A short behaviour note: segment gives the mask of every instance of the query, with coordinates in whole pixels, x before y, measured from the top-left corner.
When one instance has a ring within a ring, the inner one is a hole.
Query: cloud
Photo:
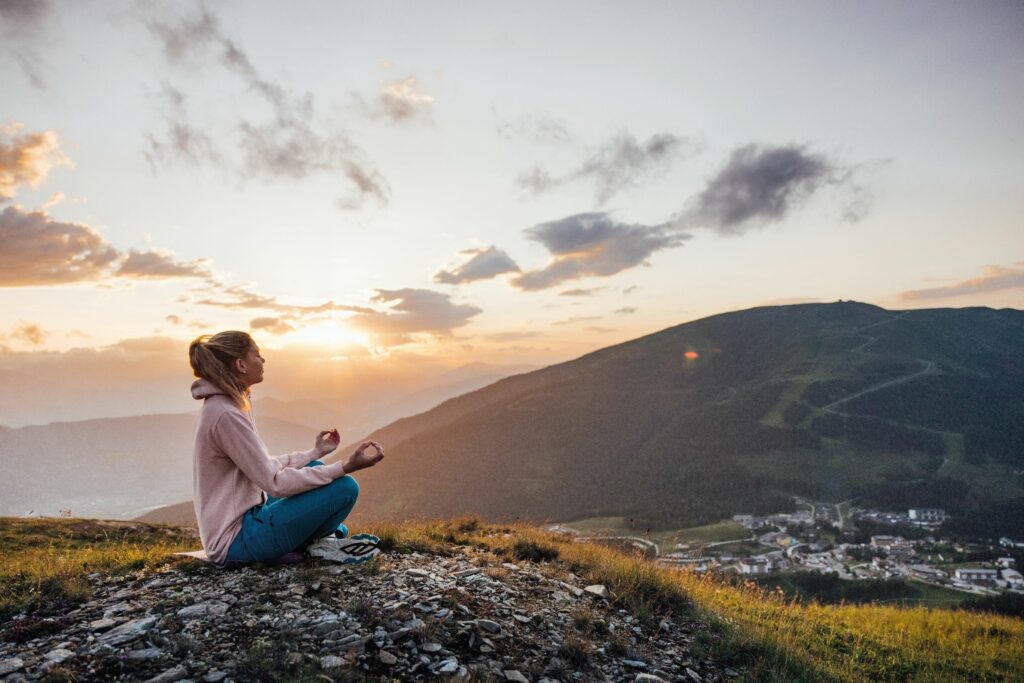
[[[600,326],[589,326],[585,328],[588,332],[601,333],[605,333],[616,332],[615,328],[604,327]]]
[[[503,273],[520,271],[518,265],[503,251],[494,246],[483,248],[460,251],[460,255],[471,256],[469,260],[451,270],[442,270],[436,273],[433,278],[435,282],[446,284],[462,284],[479,280],[489,279]]]
[[[24,126],[17,122],[0,126],[0,203],[12,200],[20,186],[26,185],[35,188],[44,180],[53,168],[72,165],[70,159],[61,151],[59,141],[55,132],[51,130],[35,133],[17,134]]]
[[[338,312],[375,313],[374,309],[368,307],[338,304],[330,300],[314,305],[289,304],[280,302],[277,297],[260,294],[243,285],[226,286],[210,282],[208,287],[195,290],[181,300],[182,303],[191,303],[228,309],[240,309],[259,310],[297,316]],[[201,298],[195,294],[203,294]]]
[[[735,149],[724,166],[690,202],[690,206],[678,218],[679,227],[701,227],[713,229],[723,234],[741,234],[751,228],[782,220],[794,209],[823,187],[844,185],[850,181],[854,168],[842,166],[822,155],[809,152],[805,146],[793,144],[784,146],[766,147],[752,144]],[[867,207],[862,204],[848,209],[848,218],[863,217]]]
[[[429,290],[405,288],[396,290],[377,289],[372,301],[377,303],[390,304],[389,310],[385,312],[374,311],[366,313],[359,313],[345,320],[347,324],[380,337],[384,345],[397,345],[410,342],[412,334],[427,333],[446,337],[455,329],[468,323],[471,318],[481,313],[482,309],[472,305],[453,303],[448,295]]]
[[[190,262],[175,261],[171,253],[164,250],[142,251],[131,250],[115,272],[116,275],[142,279],[162,279],[182,277],[208,277],[210,273],[203,259],[197,259]]]
[[[131,251],[125,254],[113,246],[97,231],[85,224],[56,221],[43,211],[27,212],[12,206],[0,211],[0,287],[55,285],[120,277],[135,279],[160,279],[209,276],[202,259],[186,263],[175,261],[168,251]]]
[[[421,92],[417,78],[413,75],[403,79],[382,83],[380,93],[377,99],[377,112],[379,116],[388,119],[394,123],[402,123],[426,115],[434,102],[434,98]]]
[[[561,120],[544,113],[524,115],[515,121],[498,123],[497,134],[504,139],[521,139],[538,144],[564,145],[570,143],[572,138],[564,122]]]
[[[191,124],[188,119],[185,93],[164,82],[161,93],[161,99],[163,103],[163,116],[165,129],[162,136],[147,134],[149,149],[143,154],[154,168],[160,164],[180,160],[196,165],[208,162],[218,164],[224,161],[212,138],[205,132]]]
[[[613,311],[613,313],[621,315],[630,315],[634,313],[638,310],[636,307],[622,307]]]
[[[291,324],[292,318],[285,316],[280,317],[261,317],[255,318],[250,321],[250,328],[254,330],[263,330],[276,335],[282,335],[297,329]]]
[[[33,45],[45,29],[51,13],[52,3],[48,0],[0,0],[0,51],[9,53],[11,58],[20,68],[30,84],[40,90],[45,89],[45,81],[43,77],[43,61]]]
[[[663,175],[677,158],[697,150],[697,145],[687,138],[682,138],[670,133],[660,133],[651,137],[645,142],[640,142],[628,132],[623,132],[608,141],[595,153],[577,168],[561,176],[552,176],[547,170],[538,166],[520,175],[516,182],[519,187],[535,195],[541,194],[568,183],[580,181],[594,181],[597,201],[601,206],[617,193],[638,185],[643,181]]]
[[[18,341],[30,346],[41,346],[48,334],[40,325],[21,322],[6,334],[0,334],[0,341],[11,339]]]
[[[178,325],[182,322],[180,317],[171,313],[170,315],[165,316],[165,320],[170,323],[174,325]]]
[[[122,255],[99,234],[88,225],[55,221],[43,212],[24,213],[16,207],[6,207],[0,215],[0,287],[30,286],[60,284],[97,279],[105,275]]]
[[[564,320],[552,323],[553,326],[563,326],[575,324],[580,322],[584,322],[600,320],[602,316],[574,316]]]
[[[649,226],[616,222],[605,211],[579,214],[534,226],[524,231],[527,237],[544,245],[555,258],[543,269],[526,272],[510,280],[512,285],[523,290],[539,290],[555,286],[565,281],[586,276],[609,276],[644,263],[655,252],[680,245],[691,236],[671,229],[667,224]]]
[[[983,274],[978,277],[958,282],[947,286],[905,291],[899,294],[899,298],[903,300],[926,300],[951,298],[1011,289],[1024,288],[1024,261],[1015,263],[1012,268],[996,265],[987,265],[982,268]]]
[[[235,159],[223,152],[217,142],[229,136],[205,132],[210,126],[196,127],[187,118],[185,95],[172,85],[164,85],[164,133],[160,136],[150,135],[147,156],[154,163],[178,160],[193,164],[211,163],[229,168],[244,179],[302,179],[318,173],[337,173],[348,179],[351,191],[336,203],[342,209],[360,208],[370,198],[386,206],[390,192],[388,184],[344,131],[318,122],[313,94],[294,94],[280,84],[265,78],[239,44],[225,34],[216,15],[207,7],[201,5],[196,13],[183,16],[171,16],[151,12],[143,17],[145,24],[160,43],[167,62],[172,65],[190,64],[199,67],[217,63],[270,109],[271,116],[264,121],[242,116],[237,119],[235,130]]]
[[[538,336],[541,334],[539,330],[533,330],[531,331],[511,331],[495,333],[485,335],[485,338],[490,341],[501,342],[515,341]]]
[[[593,288],[576,288],[563,291],[559,293],[559,296],[574,297],[586,297],[605,289],[601,287],[595,287]]]

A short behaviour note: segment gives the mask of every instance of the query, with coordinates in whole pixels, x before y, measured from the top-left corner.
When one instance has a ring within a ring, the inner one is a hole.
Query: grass
[[[570,538],[525,525],[488,526],[473,520],[378,525],[371,530],[383,539],[390,552],[454,552],[453,546],[474,546],[504,557],[572,571],[589,583],[602,583],[610,590],[612,607],[627,609],[649,625],[667,616],[695,619],[694,646],[723,664],[742,670],[749,680],[848,681],[1021,680],[1024,676],[1024,621],[1010,617],[950,610],[878,605],[827,605],[799,601],[748,582],[741,583],[665,568],[631,554],[596,544],[575,542]],[[5,551],[0,561],[0,603],[5,621],[16,612],[52,613],[56,618],[24,618],[22,628],[55,628],[67,606],[86,598],[90,590],[89,573],[121,574],[170,562],[172,552],[198,545],[189,531],[139,524],[113,526],[88,520],[24,520],[0,518],[0,537]],[[582,670],[592,658],[597,643],[605,639],[610,654],[632,651],[624,634],[596,634],[594,617],[581,611],[573,616],[574,632],[563,644],[563,659]],[[250,663],[255,673],[278,666],[257,655]],[[300,664],[290,674],[302,678],[314,672]],[[356,614],[368,607],[355,601],[345,607]]]
[[[5,621],[15,614],[23,612],[44,616],[60,613],[87,599],[91,593],[90,573],[123,574],[173,561],[172,553],[197,548],[200,544],[193,532],[173,527],[135,523],[100,522],[96,520],[28,518],[0,518],[0,612],[0,621]]]

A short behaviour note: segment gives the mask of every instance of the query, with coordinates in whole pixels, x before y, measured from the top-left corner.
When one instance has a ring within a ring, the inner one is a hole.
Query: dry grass
[[[91,593],[91,585],[87,578],[90,573],[121,574],[174,561],[172,553],[197,548],[200,544],[191,531],[168,527],[143,524],[122,524],[72,519],[39,519],[0,518],[0,611],[0,621],[20,612],[47,614],[56,613],[88,598]]]
[[[381,537],[387,551],[452,554],[454,546],[477,546],[498,556],[568,568],[587,582],[607,585],[614,605],[626,608],[649,624],[667,616],[690,616],[705,624],[694,637],[694,644],[721,662],[743,669],[752,680],[862,681],[1017,680],[1024,678],[1024,621],[1007,617],[937,609],[842,605],[829,606],[793,601],[749,583],[739,585],[718,578],[671,570],[605,546],[581,543],[525,525],[510,527],[486,526],[473,519],[378,525],[372,531]],[[0,619],[22,611],[60,613],[65,606],[86,598],[90,592],[89,573],[118,574],[170,562],[170,553],[198,545],[188,531],[145,525],[114,526],[86,520],[36,520],[0,519],[0,537],[5,551],[0,560]],[[585,667],[600,637],[593,632],[591,614],[575,615],[576,640],[566,642],[565,658]],[[608,635],[608,652],[626,652],[632,648],[623,634]],[[369,606],[356,603],[347,606],[352,612],[368,611]]]

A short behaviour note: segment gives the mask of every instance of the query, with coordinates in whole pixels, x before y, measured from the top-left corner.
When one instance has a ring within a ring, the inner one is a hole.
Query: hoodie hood
[[[191,393],[193,398],[197,400],[204,399],[214,395],[229,395],[225,391],[213,383],[205,379],[196,379],[191,386]]]

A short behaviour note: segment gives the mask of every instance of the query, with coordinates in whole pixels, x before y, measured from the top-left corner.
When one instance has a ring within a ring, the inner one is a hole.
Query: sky
[[[225,329],[249,330],[267,354],[269,376],[276,354],[292,372],[362,378],[418,374],[423,382],[461,364],[543,366],[707,315],[757,306],[856,299],[892,309],[977,306],[1022,308],[1024,301],[1024,42],[1024,5],[1014,2],[634,2],[82,2],[0,0],[0,376],[9,386],[0,400],[0,424],[46,420],[47,400],[17,419],[4,416],[40,372],[56,387],[118,386],[128,409],[169,405],[130,397],[160,376],[159,393],[191,381],[185,351],[192,337]]]

